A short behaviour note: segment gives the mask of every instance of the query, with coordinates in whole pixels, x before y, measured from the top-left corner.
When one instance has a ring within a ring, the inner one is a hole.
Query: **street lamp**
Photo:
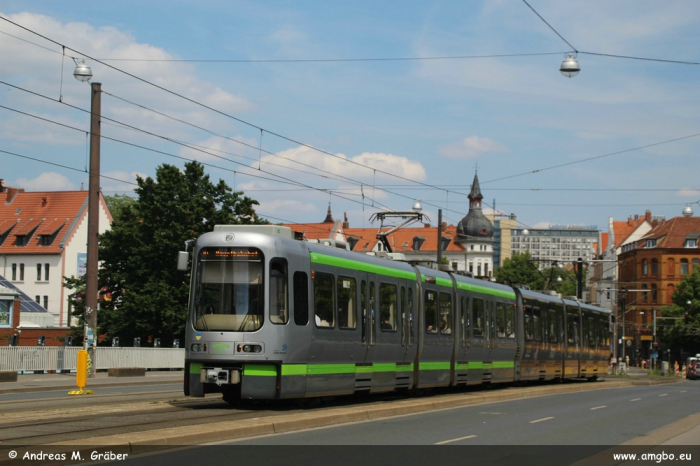
[[[95,377],[96,368],[95,351],[97,343],[96,327],[97,321],[98,266],[99,204],[100,149],[101,83],[91,83],[91,108],[89,186],[88,197],[88,226],[85,305],[85,330],[84,348],[90,352],[92,363],[89,377]],[[73,74],[76,79],[82,82],[87,82],[93,77],[90,67],[85,64],[83,59],[79,64],[76,59],[76,67]]]
[[[566,77],[570,78],[577,75],[580,71],[580,67],[576,58],[576,52],[567,52],[566,57],[562,63],[560,68],[560,72]]]

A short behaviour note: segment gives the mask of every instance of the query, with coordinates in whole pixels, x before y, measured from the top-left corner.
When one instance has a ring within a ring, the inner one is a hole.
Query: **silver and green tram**
[[[219,392],[231,403],[244,399],[287,399],[450,386],[588,377],[592,379],[607,372],[610,337],[609,311],[573,301],[392,260],[299,240],[287,226],[217,226],[193,242],[189,314],[186,326],[185,395],[196,397]]]

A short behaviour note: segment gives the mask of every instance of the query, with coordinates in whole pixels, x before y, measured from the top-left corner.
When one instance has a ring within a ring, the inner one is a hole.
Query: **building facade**
[[[51,314],[53,318],[52,326],[70,326],[68,295],[63,285],[63,276],[77,277],[84,274],[87,252],[87,223],[88,191],[26,192],[22,189],[4,187],[0,179],[0,274]],[[100,234],[110,228],[112,217],[100,192]]]
[[[686,215],[660,222],[638,240],[624,245],[619,256],[618,302],[621,309],[624,300],[624,319],[620,316],[617,321],[620,326],[624,320],[625,347],[627,355],[636,362],[641,359],[648,359],[652,353],[653,333],[653,315],[656,310],[657,318],[662,317],[662,307],[672,305],[672,296],[679,282],[688,274],[700,269],[700,250],[698,246],[700,239],[700,217],[693,217],[691,211]]]

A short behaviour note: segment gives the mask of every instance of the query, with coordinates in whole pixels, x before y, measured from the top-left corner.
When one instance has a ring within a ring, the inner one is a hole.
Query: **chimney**
[[[424,226],[424,228],[431,228],[431,225],[429,223],[425,223]]]
[[[645,212],[645,216],[646,220],[651,222],[652,220],[652,215],[650,210],[648,210]]]
[[[344,211],[344,221],[342,225],[343,229],[349,229],[349,224],[347,216],[347,215]]]
[[[45,197],[42,197],[42,199],[41,206],[44,207],[47,205],[48,201],[47,197],[43,196]]]
[[[15,188],[10,187],[6,188],[7,198],[6,203],[11,203],[12,201],[19,192],[24,192],[24,188]]]
[[[442,227],[443,233],[447,228],[447,222],[442,222]]]
[[[633,220],[632,216],[629,216],[628,219],[628,225],[630,225],[631,227]]]
[[[4,180],[2,179],[0,179],[0,193],[5,192],[6,187],[4,185]]]

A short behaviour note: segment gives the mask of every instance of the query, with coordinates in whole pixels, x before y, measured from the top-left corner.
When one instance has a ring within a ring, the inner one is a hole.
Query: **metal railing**
[[[142,348],[98,347],[96,351],[96,370],[115,368],[180,369],[184,368],[185,350],[181,348]],[[77,354],[81,347],[1,347],[0,352],[0,371],[54,371],[75,370],[77,363]]]

